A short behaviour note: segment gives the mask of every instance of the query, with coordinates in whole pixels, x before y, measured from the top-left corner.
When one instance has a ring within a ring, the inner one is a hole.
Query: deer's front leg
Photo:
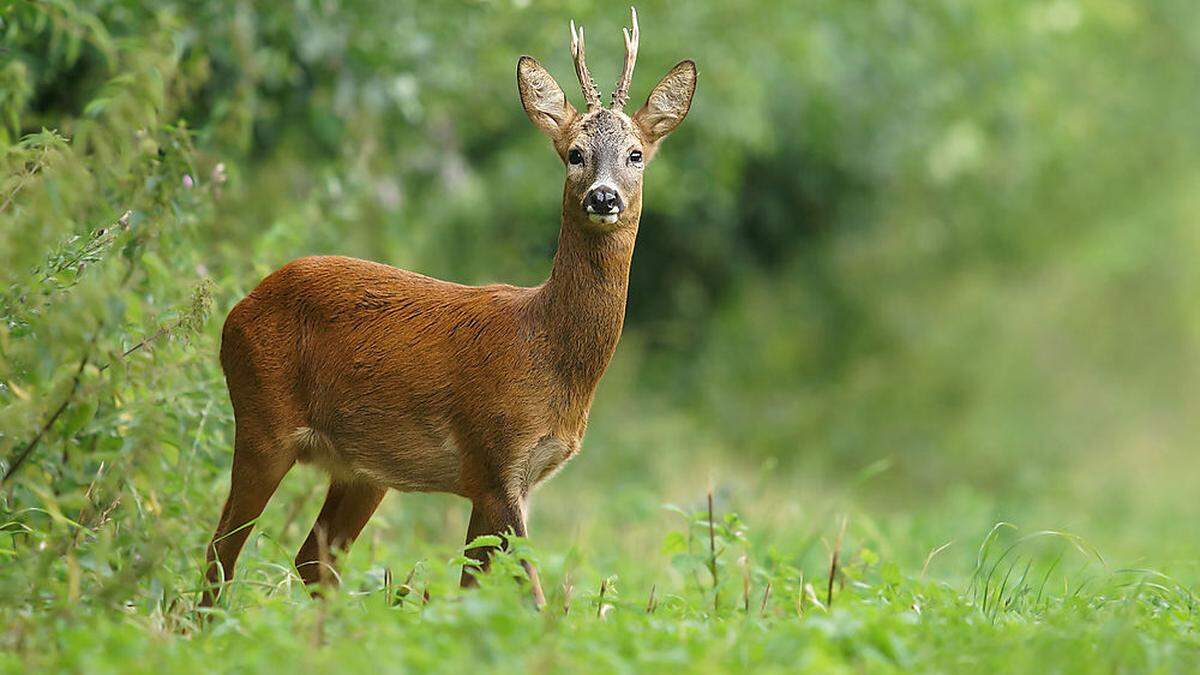
[[[502,535],[512,533],[521,537],[527,536],[524,510],[519,503],[514,504],[511,500],[505,497],[489,495],[473,501],[473,505],[466,540],[467,545],[481,535]],[[536,570],[528,560],[519,561],[530,579],[535,604],[540,610],[545,604],[545,599]],[[480,562],[482,570],[487,570],[490,564],[490,558],[496,547],[485,546],[466,550],[467,556]],[[471,587],[477,585],[477,581],[471,571],[464,566],[460,583],[462,587]]]

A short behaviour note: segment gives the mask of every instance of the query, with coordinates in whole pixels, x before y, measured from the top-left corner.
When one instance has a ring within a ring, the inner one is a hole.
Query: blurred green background
[[[887,540],[897,559],[918,562],[945,540],[975,541],[997,520],[1072,530],[1123,561],[1147,560],[1186,579],[1200,579],[1194,530],[1200,418],[1200,10],[1193,0],[674,2],[639,2],[642,38],[632,98],[636,104],[677,60],[694,58],[701,74],[692,112],[649,168],[624,338],[599,392],[584,453],[538,493],[531,529],[540,551],[583,549],[594,566],[642,578],[619,561],[657,549],[667,502],[700,503],[708,486],[763,532],[830,531],[831,513],[856,513],[851,537]],[[0,11],[0,307],[0,467],[9,471],[33,438],[38,442],[0,495],[4,565],[0,596],[30,609],[78,597],[78,575],[53,543],[76,536],[60,519],[97,518],[110,503],[121,528],[97,538],[96,561],[81,573],[101,589],[163,581],[197,568],[227,485],[232,419],[216,355],[223,314],[266,274],[301,254],[334,253],[364,257],[459,282],[538,284],[547,274],[556,242],[563,168],[546,141],[527,121],[517,100],[514,71],[519,54],[537,56],[578,104],[566,20],[586,25],[590,69],[606,92],[617,78],[627,9],[593,1],[440,3],[307,0],[279,2],[58,1],[5,3]],[[466,507],[447,497],[390,497],[369,529],[414,560],[423,546],[447,556],[460,541]],[[319,476],[292,476],[266,514],[282,548],[248,555],[286,564],[317,509]],[[59,579],[40,599],[28,596],[31,578]],[[974,543],[947,552],[971,560]]]

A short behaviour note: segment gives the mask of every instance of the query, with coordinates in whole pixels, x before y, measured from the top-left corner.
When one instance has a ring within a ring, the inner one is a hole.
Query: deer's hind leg
[[[236,562],[254,524],[283,478],[295,462],[294,454],[268,432],[238,424],[236,432],[230,490],[215,532],[206,552],[206,586],[201,603],[205,607],[213,605],[224,583],[232,579]]]
[[[362,481],[348,481],[335,479],[331,482],[325,502],[310,533],[296,556],[295,565],[304,583],[310,586],[319,582],[337,584],[337,577],[333,572],[332,565],[337,554],[347,551],[378,506],[386,493],[385,487]]]

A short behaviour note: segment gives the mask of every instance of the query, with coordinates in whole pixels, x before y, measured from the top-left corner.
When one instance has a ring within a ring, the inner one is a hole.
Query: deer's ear
[[[642,131],[647,142],[656,143],[676,128],[683,120],[689,111],[697,82],[697,71],[694,61],[686,60],[674,66],[652,90],[645,104],[634,114],[633,119]]]
[[[535,125],[553,139],[557,140],[564,129],[569,125],[576,115],[576,109],[566,100],[564,92],[547,70],[532,57],[522,56],[517,63],[517,81],[521,102],[528,117]]]

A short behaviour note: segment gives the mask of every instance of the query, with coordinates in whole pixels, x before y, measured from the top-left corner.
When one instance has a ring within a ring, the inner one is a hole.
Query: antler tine
[[[636,9],[631,6],[631,17],[632,29],[623,29],[625,49],[624,67],[620,78],[612,95],[612,109],[623,109],[627,101],[639,44],[639,30]]]
[[[584,48],[584,31],[582,25],[577,30],[573,19],[569,24],[572,36],[571,51],[578,79],[589,111],[601,107],[600,94],[586,66]]]

